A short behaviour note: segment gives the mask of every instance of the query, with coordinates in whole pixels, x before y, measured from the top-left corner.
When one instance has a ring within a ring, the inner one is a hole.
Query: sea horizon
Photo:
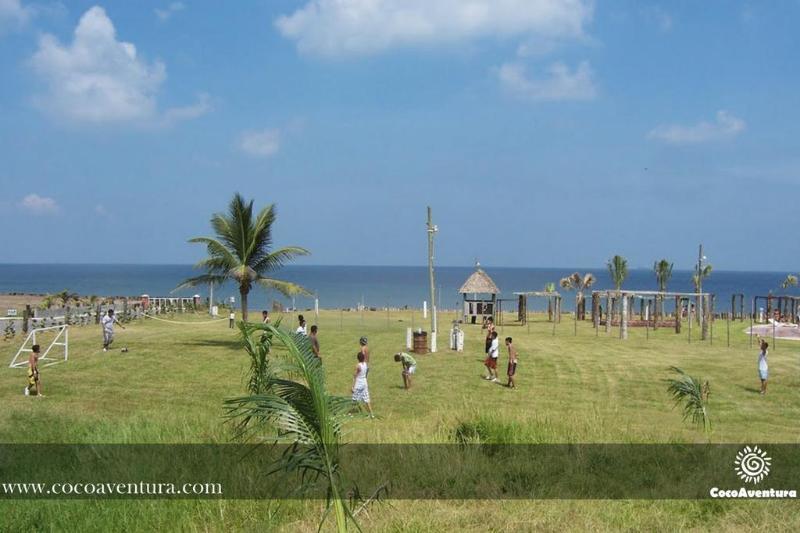
[[[270,308],[275,300],[287,307],[312,308],[316,297],[321,308],[392,307],[420,307],[431,298],[427,266],[337,265],[313,265],[291,264],[273,273],[276,278],[297,283],[307,288],[314,296],[298,296],[292,299],[256,286],[251,290],[249,301],[252,308]],[[210,294],[207,285],[175,290],[181,281],[198,273],[190,264],[66,263],[0,263],[0,294],[46,294],[67,290],[83,295],[136,297],[142,295],[175,297],[198,295],[205,299]],[[594,273],[596,281],[592,289],[611,289],[613,285],[605,266],[596,269],[575,267],[503,267],[482,265],[500,289],[498,297],[504,300],[514,300],[516,292],[542,291],[547,283],[554,283],[576,271]],[[728,309],[733,294],[744,294],[747,302],[755,295],[778,294],[798,294],[798,288],[784,290],[779,287],[786,272],[715,270],[704,282],[704,290],[715,295],[718,309]],[[437,306],[441,309],[458,309],[462,297],[457,291],[474,270],[476,266],[436,266]],[[632,290],[657,290],[653,269],[631,268],[623,287]],[[675,269],[667,290],[678,292],[694,292],[691,269]],[[214,288],[214,301],[239,300],[238,289],[230,282]],[[575,292],[557,288],[564,298],[564,309],[571,309]],[[547,304],[534,299],[530,303],[532,311]],[[507,303],[504,308],[516,307],[514,303]]]

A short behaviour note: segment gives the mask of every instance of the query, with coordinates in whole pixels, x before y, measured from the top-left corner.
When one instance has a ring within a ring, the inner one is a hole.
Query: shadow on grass
[[[225,348],[238,351],[242,348],[241,340],[233,339],[228,340],[224,339],[203,339],[201,340],[192,340],[184,342],[181,344],[188,346],[216,347]]]
[[[745,391],[750,393],[759,394],[760,390],[754,387],[752,387],[740,385],[740,388]]]

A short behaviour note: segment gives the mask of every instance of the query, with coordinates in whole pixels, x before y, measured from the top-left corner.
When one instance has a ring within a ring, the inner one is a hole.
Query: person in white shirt
[[[763,338],[758,337],[760,350],[758,357],[758,365],[759,377],[761,381],[761,387],[760,394],[763,395],[767,393],[768,369],[768,361],[767,363],[768,348],[769,344]]]
[[[499,355],[499,343],[497,331],[493,331],[491,335],[491,342],[485,362],[488,371],[488,375],[484,379],[495,382],[498,380],[497,375],[497,363]]]
[[[113,341],[114,333],[114,323],[119,324],[122,329],[126,329],[118,320],[115,316],[113,309],[109,309],[101,321],[103,332],[103,351],[107,352],[110,345]]]
[[[298,334],[307,335],[306,322],[303,316],[304,315],[299,315],[298,319],[299,321],[299,325],[295,332]]]
[[[235,312],[233,311],[231,311],[229,315],[229,328],[232,329],[234,328],[235,324]]]

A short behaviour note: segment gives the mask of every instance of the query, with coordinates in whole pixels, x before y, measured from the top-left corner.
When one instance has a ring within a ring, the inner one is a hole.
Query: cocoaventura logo
[[[745,482],[755,485],[762,481],[769,475],[772,464],[772,460],[765,451],[756,446],[747,446],[738,452],[734,461],[734,469],[739,478]],[[787,490],[770,488],[766,489],[750,489],[743,487],[736,489],[722,489],[714,487],[709,491],[711,498],[797,498],[796,489]]]

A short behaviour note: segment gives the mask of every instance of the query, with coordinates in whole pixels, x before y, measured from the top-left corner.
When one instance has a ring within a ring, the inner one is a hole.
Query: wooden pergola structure
[[[465,282],[461,287],[458,292],[463,295],[463,317],[464,323],[477,323],[479,318],[481,323],[485,319],[491,317],[494,321],[496,312],[497,295],[501,291],[488,274],[481,269],[479,262],[476,266],[476,270]]]
[[[676,333],[680,333],[684,302],[690,303],[693,299],[699,303],[701,332],[701,339],[706,340],[708,333],[708,328],[713,317],[714,295],[710,293],[689,293],[634,290],[620,289],[622,290],[596,290],[592,292],[592,318],[594,327],[599,329],[601,323],[605,325],[606,332],[610,332],[612,325],[619,325],[620,331],[620,338],[626,339],[628,335],[628,327],[650,327],[654,329],[661,327],[674,327]],[[667,320],[661,311],[663,303],[669,300],[675,301],[675,311],[673,320]],[[615,302],[621,302],[621,309],[618,322],[615,324],[612,316]],[[638,320],[634,320],[632,302],[637,299],[640,301],[640,316]],[[601,308],[601,301],[605,301],[605,320]],[[690,321],[692,317],[690,311],[689,315]]]
[[[766,296],[754,296],[752,303],[752,313],[755,321],[758,317],[757,310],[758,301],[763,299],[765,306],[765,320],[774,319],[773,313],[778,312],[780,321],[787,321],[793,323],[800,323],[800,317],[797,316],[800,311],[800,296],[784,295],[774,295],[770,294]]]
[[[529,291],[525,292],[514,292],[513,294],[518,297],[518,321],[523,324],[528,323],[528,300],[530,297],[541,298],[546,298],[548,303],[548,321],[561,322],[562,295],[555,291]]]

